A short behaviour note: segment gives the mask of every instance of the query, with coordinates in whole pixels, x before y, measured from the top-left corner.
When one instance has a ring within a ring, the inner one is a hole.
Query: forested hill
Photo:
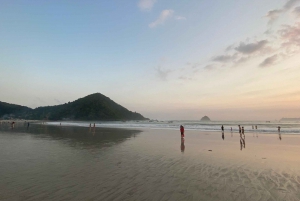
[[[26,114],[22,114],[22,118],[40,120],[44,119],[51,120],[113,120],[145,120],[147,119],[140,114],[135,112],[132,112],[120,105],[116,103],[109,98],[99,93],[95,93],[71,102],[60,105],[43,107],[39,107],[35,109],[27,111]]]
[[[0,100],[0,117],[4,116],[5,115],[13,114],[18,115],[22,115],[27,112],[33,109],[30,109],[32,108],[27,107],[14,104],[10,104],[5,102],[1,102]]]

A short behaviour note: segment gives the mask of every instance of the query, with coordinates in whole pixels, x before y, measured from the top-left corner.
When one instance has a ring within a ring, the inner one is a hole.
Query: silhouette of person
[[[181,124],[180,129],[181,137],[184,138],[184,128]]]
[[[224,130],[224,126],[222,124],[221,129],[223,132]]]
[[[280,132],[281,127],[279,125],[278,128],[278,132]]]

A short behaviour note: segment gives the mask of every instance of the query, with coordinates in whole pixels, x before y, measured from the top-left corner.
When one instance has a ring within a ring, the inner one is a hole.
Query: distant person
[[[232,131],[232,126],[231,128],[231,133]]]
[[[184,127],[181,125],[180,127],[181,137],[184,138]]]
[[[29,128],[30,124],[28,121],[27,128]]]
[[[281,127],[279,125],[278,128],[278,132],[280,132]]]
[[[221,129],[223,132],[224,130],[224,126],[222,124]]]
[[[12,122],[11,125],[12,130],[14,128],[15,122]]]
[[[255,129],[257,129],[257,125],[256,124]]]

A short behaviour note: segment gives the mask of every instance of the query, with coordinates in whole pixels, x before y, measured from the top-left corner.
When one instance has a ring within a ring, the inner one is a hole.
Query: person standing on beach
[[[224,130],[224,126],[222,124],[221,129],[223,133]]]
[[[279,125],[278,128],[278,132],[280,132],[281,127]]]
[[[184,127],[181,125],[180,127],[181,137],[184,138]]]

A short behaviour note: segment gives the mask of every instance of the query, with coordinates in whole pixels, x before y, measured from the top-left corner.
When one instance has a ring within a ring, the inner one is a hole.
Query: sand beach
[[[300,200],[300,135],[288,135],[252,133],[246,133],[243,142],[239,133],[226,131],[223,136],[221,132],[208,132],[193,130],[186,130],[185,139],[181,139],[179,130],[163,129],[145,129],[96,128],[94,132],[85,127],[63,126],[56,126],[44,124],[31,124],[29,128],[18,122],[14,129],[4,125],[0,126],[0,200],[173,200]]]

